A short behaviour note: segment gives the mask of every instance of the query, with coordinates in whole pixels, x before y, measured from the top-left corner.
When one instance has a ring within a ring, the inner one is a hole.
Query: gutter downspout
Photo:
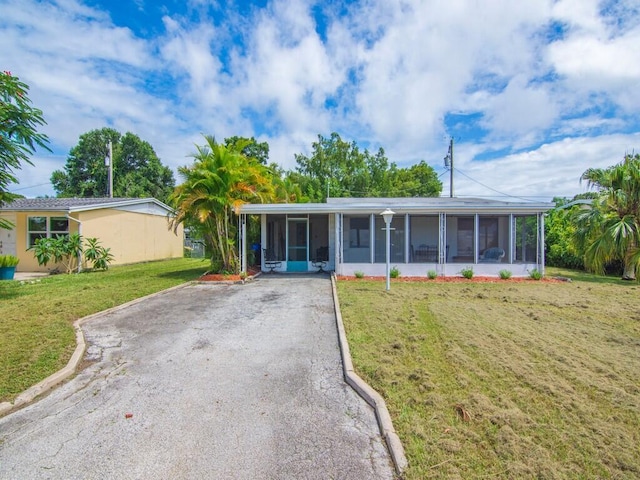
[[[67,214],[66,217],[69,220],[71,220],[78,223],[78,233],[81,238],[82,234],[82,222],[79,220]],[[78,260],[77,258],[78,264],[77,271],[79,274],[82,270],[82,251],[80,251],[78,255]]]

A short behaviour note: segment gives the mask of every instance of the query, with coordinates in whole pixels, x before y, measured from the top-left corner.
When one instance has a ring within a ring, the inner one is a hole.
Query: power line
[[[457,171],[470,180],[492,191],[497,193],[502,196],[528,201],[526,198],[518,196],[512,195],[507,194],[499,191],[481,182],[476,180],[465,173],[458,168]]]

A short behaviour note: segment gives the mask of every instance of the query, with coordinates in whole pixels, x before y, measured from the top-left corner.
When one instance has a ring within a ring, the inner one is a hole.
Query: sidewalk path
[[[371,408],[343,381],[329,278],[322,276],[263,276],[245,285],[194,285],[174,290],[92,320],[84,324],[91,364],[76,377],[43,399],[0,420],[0,479],[330,479],[392,479],[394,473]]]

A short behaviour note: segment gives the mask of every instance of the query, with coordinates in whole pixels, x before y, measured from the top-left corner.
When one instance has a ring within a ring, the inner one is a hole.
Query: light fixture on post
[[[391,228],[390,228],[393,216],[396,213],[388,208],[384,211],[380,213],[383,218],[386,226],[386,290],[389,291],[390,289],[390,232]]]

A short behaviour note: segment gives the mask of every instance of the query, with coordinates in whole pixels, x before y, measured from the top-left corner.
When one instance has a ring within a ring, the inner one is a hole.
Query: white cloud
[[[12,70],[31,86],[30,96],[50,124],[42,130],[53,139],[54,155],[37,154],[38,169],[26,169],[19,174],[25,185],[48,180],[51,170],[63,167],[67,152],[84,132],[105,126],[135,133],[151,143],[165,164],[175,167],[189,163],[194,143],[203,144],[201,132],[221,139],[233,135],[254,136],[271,144],[271,160],[293,169],[295,152],[309,153],[317,135],[337,131],[347,140],[355,140],[374,150],[383,145],[391,161],[404,166],[422,159],[439,168],[452,127],[444,122],[451,112],[472,117],[458,143],[459,167],[472,177],[505,193],[553,196],[579,192],[578,177],[587,166],[608,166],[637,145],[638,135],[622,133],[640,131],[638,86],[640,81],[640,17],[636,1],[628,0],[604,4],[597,0],[544,0],[533,2],[458,0],[363,0],[338,6],[333,3],[315,5],[311,0],[270,0],[265,8],[251,6],[246,17],[205,0],[189,0],[186,14],[164,7],[164,34],[150,39],[137,38],[133,30],[114,23],[109,13],[76,0],[3,0],[0,30],[3,47],[3,69]],[[486,189],[460,176],[457,192],[487,194]],[[529,151],[482,162],[472,160],[493,151]],[[321,36],[315,23],[313,7],[322,8],[328,22]],[[561,35],[549,28],[561,24]]]

